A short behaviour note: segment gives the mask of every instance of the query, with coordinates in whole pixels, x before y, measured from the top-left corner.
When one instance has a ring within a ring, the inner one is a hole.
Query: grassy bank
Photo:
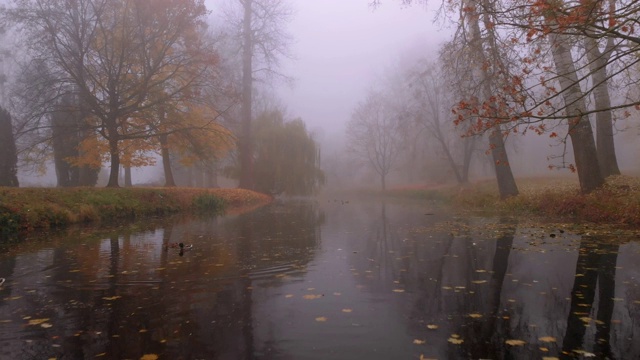
[[[25,230],[65,226],[71,224],[130,219],[142,217],[163,215],[181,212],[195,212],[218,213],[229,210],[265,204],[272,200],[270,196],[242,189],[204,189],[182,188],[125,188],[119,189],[97,188],[0,188],[0,232],[6,233]]]
[[[513,215],[548,217],[572,221],[630,225],[640,227],[640,178],[625,176],[614,176],[607,179],[606,183],[601,189],[586,195],[580,194],[578,180],[565,178],[533,178],[516,180],[521,194],[500,202],[495,181],[483,181],[463,187],[399,188],[390,190],[388,194],[392,196],[419,198],[429,200],[439,200],[450,204],[459,209]]]

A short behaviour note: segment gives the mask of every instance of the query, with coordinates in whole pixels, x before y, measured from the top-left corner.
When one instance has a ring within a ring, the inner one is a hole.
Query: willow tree
[[[4,11],[4,20],[19,26],[26,38],[31,56],[46,64],[52,70],[54,82],[40,85],[56,88],[55,97],[70,93],[77,96],[87,112],[87,125],[98,132],[100,139],[106,142],[111,166],[108,187],[118,187],[118,176],[121,163],[121,142],[158,136],[151,126],[139,122],[140,114],[161,103],[170,105],[186,94],[199,94],[194,88],[207,68],[215,65],[215,55],[198,39],[202,32],[207,11],[203,0],[157,0],[152,2],[144,0],[14,0],[15,6]],[[149,94],[164,94],[153,97]],[[182,130],[173,128],[173,132]]]
[[[255,173],[255,189],[262,192],[273,194],[298,195],[310,195],[316,192],[324,183],[325,179],[324,174],[320,168],[320,150],[319,146],[307,130],[304,122],[300,119],[285,121],[282,112],[275,110],[261,112],[255,121],[254,141]]]

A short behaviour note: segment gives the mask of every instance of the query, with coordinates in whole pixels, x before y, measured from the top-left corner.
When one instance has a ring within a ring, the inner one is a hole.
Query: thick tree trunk
[[[112,138],[109,139],[109,145],[111,164],[110,170],[110,174],[107,186],[108,187],[118,188],[119,186],[118,180],[119,176],[120,160],[119,154],[118,143],[117,138],[114,137],[117,135],[112,135]]]
[[[505,146],[503,135],[499,125],[496,124],[489,137],[491,151],[500,197],[502,200],[512,196],[517,196],[519,193],[510,165]]]
[[[161,151],[163,168],[165,177],[165,187],[175,187],[176,185],[171,166],[170,151],[168,145],[168,135],[163,134],[159,136],[159,140],[161,147]]]
[[[495,42],[481,36],[479,15],[474,12],[468,15],[468,19],[471,30],[471,44],[476,53],[480,64],[483,64],[481,70],[482,98],[480,99],[481,103],[486,103],[491,98],[494,86],[493,75],[490,71],[489,67],[483,65],[488,63],[501,60],[499,52],[496,48]],[[518,195],[519,192],[511,169],[506,150],[500,124],[496,123],[490,131],[489,139],[496,179],[501,199],[505,199],[509,197]],[[474,10],[478,7],[484,8],[484,11],[489,11],[490,7],[487,3],[481,4],[479,0],[470,0],[469,3]],[[489,21],[485,13],[484,20],[486,28]],[[496,31],[492,27],[489,33],[489,37],[493,38],[491,31]],[[490,51],[485,50],[485,46],[489,47]],[[495,109],[492,109],[493,115],[495,114]]]
[[[608,88],[608,82],[606,73],[608,56],[609,52],[605,49],[605,54],[601,53],[595,39],[590,37],[585,37],[585,45],[594,89],[595,107],[598,112],[596,114],[596,145],[598,162],[603,177],[620,174],[614,144],[612,115],[610,95]]]
[[[252,189],[254,184],[253,177],[253,170],[252,137],[251,127],[252,119],[252,89],[253,81],[252,72],[253,50],[254,42],[251,25],[252,25],[252,0],[244,0],[243,41],[243,65],[242,86],[241,135],[239,139],[240,170],[239,187],[247,189]]]
[[[596,147],[590,122],[582,114],[586,113],[586,108],[582,91],[580,88],[574,62],[571,55],[570,49],[558,34],[550,33],[551,49],[559,80],[565,105],[565,110],[569,125],[569,131],[575,158],[575,164],[579,179],[581,191],[586,194],[603,185],[604,181],[598,162]]]

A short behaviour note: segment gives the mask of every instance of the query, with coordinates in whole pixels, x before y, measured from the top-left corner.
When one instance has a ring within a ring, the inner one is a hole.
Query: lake
[[[37,235],[0,249],[0,277],[7,279],[0,289],[0,359],[478,359],[591,358],[640,359],[640,240],[637,233],[497,217],[457,215],[439,207],[409,201],[332,199],[279,201],[249,213],[214,217],[181,217],[154,219],[103,229],[77,228]]]

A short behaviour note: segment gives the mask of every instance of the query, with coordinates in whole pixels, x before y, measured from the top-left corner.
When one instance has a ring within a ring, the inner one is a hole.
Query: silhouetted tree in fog
[[[17,152],[13,132],[12,121],[10,113],[3,108],[0,107],[0,186],[18,187],[19,183],[17,177]]]

